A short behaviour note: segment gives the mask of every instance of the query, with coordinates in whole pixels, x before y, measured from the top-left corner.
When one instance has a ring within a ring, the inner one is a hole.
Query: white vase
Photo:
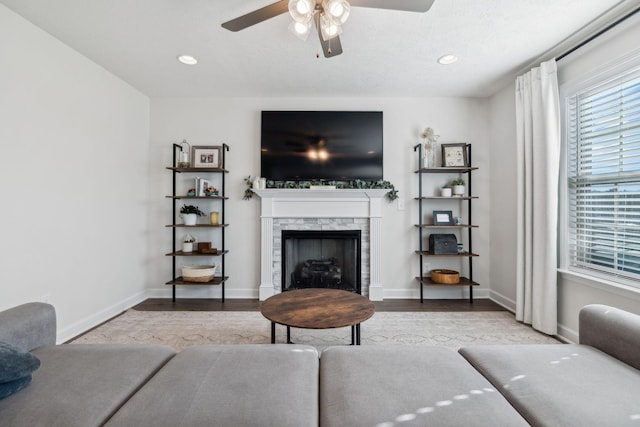
[[[193,242],[183,242],[182,245],[182,252],[187,253],[193,252]]]
[[[453,194],[461,196],[464,195],[465,191],[465,186],[463,185],[454,185],[453,188]]]
[[[441,196],[444,197],[451,197],[452,195],[452,189],[450,188],[441,188]]]
[[[196,214],[181,214],[181,216],[185,225],[196,225],[198,215]]]

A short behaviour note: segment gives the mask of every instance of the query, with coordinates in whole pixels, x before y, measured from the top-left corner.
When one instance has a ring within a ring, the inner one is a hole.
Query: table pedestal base
[[[360,323],[351,326],[351,345],[361,345]],[[276,335],[276,323],[271,321],[271,343],[275,345]],[[287,344],[295,344],[291,340],[291,330],[290,332],[291,327],[287,325],[287,341],[286,339]]]

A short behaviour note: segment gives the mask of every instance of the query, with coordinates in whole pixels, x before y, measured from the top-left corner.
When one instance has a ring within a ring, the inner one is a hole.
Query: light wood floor
[[[376,311],[385,312],[417,312],[421,311],[430,312],[446,311],[451,312],[484,311],[504,311],[505,309],[489,299],[477,299],[471,304],[468,299],[444,300],[426,300],[422,303],[416,299],[391,299],[393,300],[378,301],[374,302]],[[259,311],[261,301],[255,299],[228,299],[223,303],[217,299],[178,299],[175,303],[170,299],[151,298],[144,301],[132,308],[142,311]]]

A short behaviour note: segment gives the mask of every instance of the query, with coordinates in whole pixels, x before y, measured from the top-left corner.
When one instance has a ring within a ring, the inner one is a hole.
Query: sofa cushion
[[[640,413],[640,371],[590,346],[569,344],[565,345],[538,345],[473,346],[460,349],[460,353],[479,371],[491,381],[494,385],[532,425],[577,426],[608,426],[637,425]]]
[[[33,379],[31,385],[20,392],[0,401],[0,423],[3,427],[16,426],[46,426],[85,427],[101,425],[109,419],[113,413],[161,367],[176,353],[171,348],[157,345],[133,345],[101,344],[95,345],[72,344],[38,348],[34,353],[41,361],[41,367],[33,373]]]
[[[326,348],[321,354],[320,377],[321,426],[329,427],[398,425],[407,426],[527,426],[526,422],[509,404],[499,392],[453,349],[432,346],[393,346],[346,346]]]
[[[189,347],[181,352],[156,374],[109,422],[106,426],[142,426],[231,426],[235,427],[252,426],[297,427],[318,425],[318,354],[316,348],[299,345],[262,345],[226,345]]]
[[[40,362],[39,359],[28,352],[22,350],[7,343],[0,341],[0,384],[13,381],[28,376],[40,366]]]

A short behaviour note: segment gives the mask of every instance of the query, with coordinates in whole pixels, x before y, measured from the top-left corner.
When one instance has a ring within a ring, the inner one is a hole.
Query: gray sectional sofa
[[[262,426],[484,426],[535,426],[640,425],[640,316],[602,305],[589,305],[580,312],[580,345],[513,345],[471,346],[458,350],[424,346],[353,346],[331,347],[319,354],[314,347],[280,344],[191,347],[177,354],[170,348],[153,345],[55,345],[55,311],[49,304],[31,303],[0,312],[0,340],[38,357],[41,363],[28,387],[0,400],[0,425],[5,426]]]

